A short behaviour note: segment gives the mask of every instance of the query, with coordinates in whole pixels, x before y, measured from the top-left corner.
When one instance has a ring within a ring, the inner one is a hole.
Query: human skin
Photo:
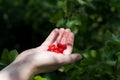
[[[3,80],[28,80],[33,76],[39,73],[43,73],[50,72],[56,70],[61,67],[67,64],[70,64],[75,62],[76,61],[81,59],[81,55],[79,54],[72,54],[72,52],[74,41],[74,34],[70,31],[72,30],[68,29],[61,28],[59,29],[54,29],[42,44],[39,46],[38,47],[27,50],[24,51],[20,53],[17,57],[12,63],[2,70],[0,72],[0,79]],[[47,50],[49,45],[54,44],[60,43],[59,42],[63,44],[66,44],[68,49],[64,50],[63,54],[59,53],[60,54],[53,52],[51,52]]]

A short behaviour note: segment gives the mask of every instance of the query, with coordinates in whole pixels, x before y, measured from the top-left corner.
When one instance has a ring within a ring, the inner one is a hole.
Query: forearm
[[[26,62],[22,61],[20,62],[16,62],[11,64],[2,70],[0,72],[0,79],[3,80],[29,80],[32,75],[33,75],[32,68],[33,67],[29,67],[31,66],[27,63],[26,65]]]

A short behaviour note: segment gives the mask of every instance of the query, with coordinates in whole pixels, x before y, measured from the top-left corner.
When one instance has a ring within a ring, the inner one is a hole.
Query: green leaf
[[[8,49],[4,49],[2,53],[0,61],[1,61],[1,64],[5,64],[5,65],[9,64],[9,61],[8,56],[9,52]]]
[[[0,65],[2,65],[6,66],[10,64],[16,57],[18,54],[19,53],[15,50],[11,50],[9,53],[8,49],[4,49],[2,53],[0,61]]]
[[[67,15],[67,11],[68,13],[67,8],[67,0],[63,0],[65,1],[58,1],[57,5],[58,3],[58,6],[62,8],[65,14],[66,17]]]
[[[70,30],[72,30],[74,34],[77,34],[79,29],[77,28],[79,27],[74,26],[70,28],[72,29]]]
[[[67,72],[75,67],[75,65],[73,64],[69,65],[66,65],[60,68],[59,71],[62,72]]]
[[[90,53],[92,58],[95,58],[97,53],[96,52],[95,50],[91,50]]]
[[[105,53],[110,53],[114,54],[118,52],[119,50],[120,52],[120,42],[119,35],[115,35],[111,33],[108,31],[107,31],[105,35],[105,48],[104,49]]]
[[[66,26],[70,27],[75,26],[80,26],[81,24],[82,23],[78,20],[70,20],[72,21],[68,21],[66,25]]]
[[[8,49],[4,49],[2,53],[1,59],[3,60],[7,60],[8,59],[7,56],[8,58],[8,53],[9,53]]]
[[[76,0],[80,3],[79,4],[83,5],[87,3],[86,2],[82,0]]]
[[[104,36],[105,41],[111,41],[112,39],[112,33],[109,31],[108,30],[105,34],[105,38]]]
[[[40,76],[35,76],[33,80],[47,80],[47,78],[44,78]]]
[[[86,52],[82,54],[84,58],[89,59],[90,56],[88,56],[90,55]]]
[[[6,13],[4,13],[3,18],[4,20],[8,20],[8,14]]]
[[[66,26],[66,27],[71,29],[75,35],[76,34],[77,34],[79,29],[78,28],[81,24],[82,23],[78,20],[69,20],[71,21],[67,21]]]
[[[0,61],[0,65],[4,66],[8,66],[7,65],[4,61]]]
[[[55,23],[57,23],[63,16],[63,15],[62,11],[59,11],[53,15],[50,19],[50,22]]]
[[[111,66],[114,66],[116,63],[116,61],[114,61],[108,60],[110,61],[106,61],[105,63]]]
[[[9,52],[9,61],[11,62],[15,60],[15,59],[18,55],[18,54],[17,50],[13,50]]]
[[[66,21],[65,19],[61,19],[57,22],[56,26],[59,27],[65,27]]]

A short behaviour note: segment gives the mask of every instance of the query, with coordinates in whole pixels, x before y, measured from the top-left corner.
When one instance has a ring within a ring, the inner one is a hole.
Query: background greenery
[[[35,77],[34,76],[34,80],[120,80],[120,0],[53,0],[0,0],[0,47],[1,59],[0,63],[1,65],[1,69],[6,66],[13,61],[18,54],[19,53],[24,50],[27,49],[38,46],[42,43],[51,31],[53,29],[57,27],[59,28],[63,27],[64,28],[69,28],[74,32],[75,36],[75,43],[73,52],[76,52],[81,53],[82,57],[83,55],[83,60],[70,65],[67,65],[54,72],[45,74],[41,74]]]

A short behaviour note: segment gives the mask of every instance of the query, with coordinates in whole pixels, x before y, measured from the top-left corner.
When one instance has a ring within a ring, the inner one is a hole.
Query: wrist
[[[7,66],[7,67],[0,71],[1,74],[0,75],[1,75],[6,78],[6,77],[9,78],[4,80],[17,80],[15,79],[20,80],[29,80],[32,75],[33,77],[33,72],[34,74],[32,66],[29,66],[31,65],[27,63],[29,62],[23,61],[17,61],[19,62],[14,62]]]

